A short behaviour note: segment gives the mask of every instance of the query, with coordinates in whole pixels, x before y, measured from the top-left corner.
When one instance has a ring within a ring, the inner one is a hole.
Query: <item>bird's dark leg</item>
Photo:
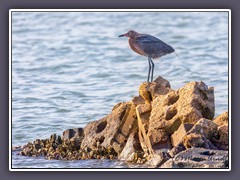
[[[151,58],[150,57],[151,65],[151,71],[152,69],[151,76],[151,83],[153,81],[153,77],[154,69],[154,64]]]
[[[149,67],[148,76],[147,82],[149,82],[150,75],[151,67],[151,60],[152,59],[148,58]]]

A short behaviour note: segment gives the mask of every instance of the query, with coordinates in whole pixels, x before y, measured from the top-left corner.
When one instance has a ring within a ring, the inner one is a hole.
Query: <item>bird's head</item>
[[[128,37],[133,38],[139,35],[140,34],[135,31],[131,30],[126,33],[118,36],[121,37]]]

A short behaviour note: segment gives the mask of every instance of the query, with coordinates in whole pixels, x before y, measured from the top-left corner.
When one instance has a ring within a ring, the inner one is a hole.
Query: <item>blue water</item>
[[[173,89],[177,89],[191,81],[203,81],[209,86],[214,86],[215,92],[216,116],[228,110],[228,12],[223,12],[12,12],[12,142],[14,146],[24,144],[37,138],[47,138],[54,133],[61,134],[65,130],[69,128],[83,127],[90,121],[97,120],[110,113],[113,106],[119,102],[128,101],[138,93],[138,86],[147,79],[148,63],[146,58],[135,53],[130,49],[126,38],[121,38],[117,36],[133,29],[141,33],[147,33],[157,37],[174,47],[180,57],[172,54],[163,57],[155,62],[155,77],[161,76],[169,80]],[[129,167],[122,162],[108,161],[79,161],[75,162],[54,161],[17,156],[13,152],[12,163],[14,168],[43,167],[65,168],[74,167],[82,168],[87,167]]]

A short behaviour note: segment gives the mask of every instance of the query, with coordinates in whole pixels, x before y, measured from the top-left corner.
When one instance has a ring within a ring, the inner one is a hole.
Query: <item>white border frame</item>
[[[10,9],[9,12],[9,171],[231,171],[231,10],[229,9]],[[229,12],[228,27],[228,41],[228,78],[228,104],[229,110],[228,108],[229,114],[229,169],[130,169],[132,168],[126,169],[122,169],[118,168],[114,169],[71,169],[68,168],[64,169],[58,168],[40,169],[36,168],[32,169],[23,169],[19,168],[19,169],[12,168],[12,140],[11,138],[12,132],[12,105],[12,51],[11,46],[12,48],[12,38],[11,40],[12,32],[11,26],[12,20],[12,12],[21,12],[23,11],[33,12],[38,11],[48,11],[57,12],[62,11],[66,12],[77,11],[82,12],[86,11],[99,12],[124,12],[129,11],[134,12],[138,11],[145,12],[157,11],[162,12],[167,12],[165,11],[172,12],[195,12],[193,11],[204,12],[208,11],[211,12]]]

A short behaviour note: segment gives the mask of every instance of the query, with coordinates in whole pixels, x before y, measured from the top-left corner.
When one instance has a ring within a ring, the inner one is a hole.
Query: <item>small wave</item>
[[[84,93],[76,91],[65,91],[61,93],[62,96],[71,95],[78,97],[86,97],[86,95]]]
[[[59,113],[64,113],[71,112],[71,110],[65,109],[59,109],[54,112]]]

